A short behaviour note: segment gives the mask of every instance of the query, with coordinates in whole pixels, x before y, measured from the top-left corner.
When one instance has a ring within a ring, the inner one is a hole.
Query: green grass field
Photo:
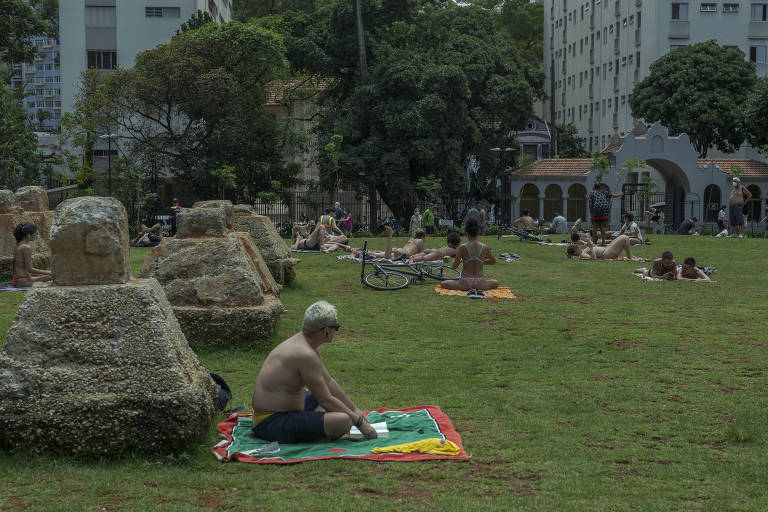
[[[360,285],[360,265],[328,255],[302,254],[296,280],[280,295],[287,308],[271,341],[275,344],[298,330],[305,307],[322,298],[338,305],[341,328],[334,342],[319,349],[329,369],[361,409],[436,404],[450,416],[471,457],[469,462],[373,463],[358,461],[318,461],[283,467],[217,462],[207,449],[219,440],[212,425],[208,442],[176,457],[134,457],[105,461],[84,461],[0,453],[0,510],[384,510],[689,511],[767,510],[768,506],[768,428],[766,402],[768,355],[765,272],[768,241],[655,235],[653,245],[636,249],[636,255],[652,258],[669,248],[679,261],[693,255],[700,265],[717,265],[716,283],[646,282],[630,275],[635,263],[565,261],[562,247],[542,247],[510,239],[485,239],[496,251],[520,253],[522,260],[488,267],[487,274],[512,287],[519,301],[497,301],[438,296],[429,283],[394,292],[376,292]],[[234,393],[233,405],[247,404],[260,364],[270,346],[212,350],[195,347],[203,364],[229,381]],[[0,293],[0,329],[6,333],[23,294]],[[132,250],[134,269],[139,266],[147,250]],[[384,239],[372,239],[371,246],[383,247]],[[429,239],[430,247],[443,241]]]

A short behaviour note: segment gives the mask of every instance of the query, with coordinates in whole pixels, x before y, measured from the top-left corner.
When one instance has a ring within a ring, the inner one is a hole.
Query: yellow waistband
[[[252,427],[254,427],[275,413],[274,411],[257,411],[259,412],[254,411],[252,418]]]

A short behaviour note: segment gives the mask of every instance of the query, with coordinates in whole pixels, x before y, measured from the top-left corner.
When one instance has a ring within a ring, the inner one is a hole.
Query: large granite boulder
[[[22,210],[18,203],[16,196],[11,190],[5,189],[0,189],[0,214],[19,214]]]
[[[220,237],[224,236],[229,230],[227,223],[225,210],[219,208],[211,209],[186,208],[178,211],[176,214],[177,229],[175,237],[180,238],[197,238]]]
[[[269,269],[274,279],[279,283],[284,285],[289,283],[295,279],[295,272],[293,268],[300,260],[290,257],[289,248],[279,235],[269,217],[256,214],[249,205],[234,205],[233,216],[235,230],[248,233],[253,239]]]
[[[233,205],[231,201],[227,200],[208,200],[204,201],[199,201],[194,203],[192,207],[195,208],[219,208],[224,210],[227,229],[231,230],[234,229],[233,220]]]
[[[52,230],[54,270],[64,273],[66,277],[30,290],[23,299],[0,354],[0,447],[29,452],[101,456],[134,451],[174,453],[206,437],[214,414],[215,386],[189,346],[162,288],[155,279],[125,281],[124,271],[128,268],[128,253],[122,249],[127,235],[127,216],[121,204],[113,199],[88,197],[66,201],[57,211]],[[66,265],[81,266],[82,270],[66,272]],[[108,260],[115,266],[111,272],[104,269]]]
[[[16,191],[15,195],[19,206],[24,210],[28,212],[32,212],[49,211],[49,201],[47,193],[42,187],[36,186],[25,186]]]
[[[116,198],[96,197],[80,197],[66,200],[58,206],[50,231],[50,246],[53,252],[51,268],[55,285],[84,285],[91,284],[124,283],[131,277],[130,270],[129,241],[127,215],[122,204]]]
[[[184,235],[191,232],[184,224],[193,220],[206,225],[205,216],[222,219],[223,210],[218,208],[184,209],[195,214],[179,215],[177,237],[166,239],[149,253],[140,272],[140,277],[155,277],[162,285],[188,340],[207,345],[221,345],[265,342],[271,335],[278,319],[284,308],[277,295],[280,287],[274,281],[255,247],[244,233],[229,233],[206,237]]]

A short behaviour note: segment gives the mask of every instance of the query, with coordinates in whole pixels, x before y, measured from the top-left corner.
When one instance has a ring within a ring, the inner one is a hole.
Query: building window
[[[622,67],[626,66],[627,61],[627,57],[625,56],[623,57],[622,58]]]
[[[145,7],[145,17],[162,17],[163,15],[163,8],[161,7]]]
[[[761,64],[766,64],[766,46],[750,46],[750,61],[754,63]]]
[[[87,51],[88,61],[88,69],[115,69],[117,64],[116,60],[116,52],[112,51]]]
[[[636,60],[636,66],[639,70],[640,66],[640,52],[636,52],[636,56],[635,54]]]
[[[717,4],[715,3],[702,3],[700,7],[700,11],[703,12],[717,12]]]
[[[675,50],[683,47],[687,45],[671,45],[670,47],[670,51],[674,51]]]
[[[687,21],[688,19],[688,3],[672,3],[672,20]]]
[[[629,25],[633,25],[634,23],[634,15],[630,15],[629,20]]]
[[[86,6],[85,9],[85,23],[86,27],[104,28],[116,26],[116,14],[115,7]]]
[[[768,4],[761,3],[763,4],[752,4],[751,17],[751,21],[768,21]]]
[[[740,11],[740,7],[738,3],[727,3],[723,4],[723,12],[726,13],[737,13]]]

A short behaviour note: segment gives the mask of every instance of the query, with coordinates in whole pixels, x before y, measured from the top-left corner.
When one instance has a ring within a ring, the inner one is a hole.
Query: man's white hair
[[[305,312],[302,330],[305,334],[312,334],[326,327],[336,324],[337,320],[337,308],[326,301],[317,301],[308,307]]]

